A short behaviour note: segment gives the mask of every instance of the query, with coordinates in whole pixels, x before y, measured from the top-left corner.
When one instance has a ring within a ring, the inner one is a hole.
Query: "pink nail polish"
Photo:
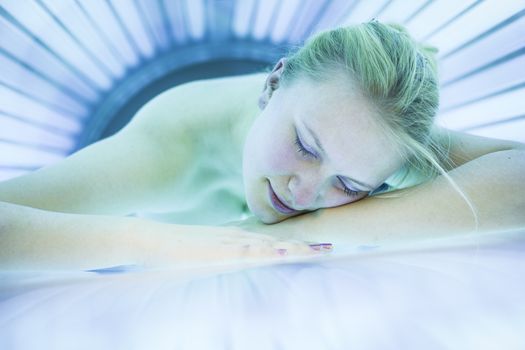
[[[278,254],[281,255],[286,255],[287,253],[287,249],[282,248],[280,249],[276,249]]]

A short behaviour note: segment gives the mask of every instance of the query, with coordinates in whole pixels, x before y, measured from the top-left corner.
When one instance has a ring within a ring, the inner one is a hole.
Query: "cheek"
[[[262,161],[263,161],[267,171],[269,172],[268,175],[287,175],[298,166],[297,161],[298,163],[297,155],[293,146],[293,143],[283,136],[278,138],[275,138],[266,144],[266,151],[261,156]]]
[[[360,193],[356,196],[351,197],[346,194],[341,190],[335,186],[330,188],[330,190],[325,194],[322,206],[325,207],[335,207],[343,205],[351,204],[351,203],[359,201],[368,196],[367,193]]]
[[[278,175],[287,173],[294,165],[297,161],[293,142],[291,136],[283,134],[285,132],[276,132],[267,128],[262,127],[250,135],[247,141],[247,152],[245,154],[251,164],[257,171],[266,175]]]

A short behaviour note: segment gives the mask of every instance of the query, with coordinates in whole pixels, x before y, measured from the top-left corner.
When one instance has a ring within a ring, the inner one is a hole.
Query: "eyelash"
[[[311,158],[309,157],[316,158],[316,156],[312,153],[305,149],[300,140],[299,139],[298,135],[296,135],[295,142],[295,143],[298,147],[298,148],[297,152],[302,153],[305,158]]]
[[[296,134],[295,140],[295,144],[298,146],[297,152],[301,153],[305,158],[316,158],[316,156],[312,153],[305,149],[305,147],[304,147],[299,139],[298,135]],[[354,191],[345,186],[343,182],[339,179],[343,185],[343,190],[345,194],[351,197],[357,196],[360,192]]]

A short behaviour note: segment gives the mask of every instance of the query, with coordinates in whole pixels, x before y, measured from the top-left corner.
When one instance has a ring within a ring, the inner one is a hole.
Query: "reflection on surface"
[[[491,349],[498,343],[498,348],[511,349],[523,348],[525,341],[521,335],[525,329],[525,258],[525,230],[429,241],[419,244],[384,247],[335,247],[334,252],[316,260],[251,266],[233,265],[162,271],[146,271],[119,267],[112,273],[89,272],[19,273],[1,273],[0,348],[19,349],[37,348],[66,349],[120,349],[368,349],[413,348],[436,349]]]

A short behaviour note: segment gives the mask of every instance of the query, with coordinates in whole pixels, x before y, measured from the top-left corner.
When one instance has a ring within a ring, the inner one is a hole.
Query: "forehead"
[[[357,88],[346,79],[335,78],[327,82],[317,83],[307,79],[297,82],[288,92],[295,95],[295,103],[291,106],[294,124],[302,131],[307,131],[305,124],[316,134],[326,152],[327,160],[335,171],[343,175],[351,175],[380,182],[385,179],[401,165],[402,159],[393,142],[387,138],[382,126],[378,121],[380,116],[373,103],[364,97]],[[307,140],[313,141],[308,132]]]

